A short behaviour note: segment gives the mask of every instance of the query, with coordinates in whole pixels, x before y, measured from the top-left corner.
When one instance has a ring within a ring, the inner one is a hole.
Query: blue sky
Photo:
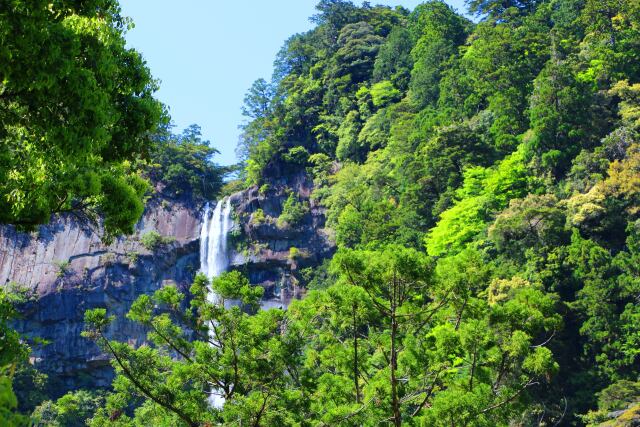
[[[161,81],[157,97],[170,108],[171,116],[179,130],[195,122],[202,127],[203,134],[221,153],[215,161],[222,164],[231,164],[236,162],[234,151],[239,134],[238,125],[242,122],[241,107],[245,92],[257,78],[270,78],[274,57],[285,40],[293,34],[309,30],[312,26],[308,18],[315,13],[316,0],[235,0],[231,1],[215,0],[121,0],[122,13],[134,20],[135,28],[127,34],[128,44],[143,54],[155,78]],[[397,1],[391,0],[370,1],[372,4],[399,5],[412,9],[422,1],[416,0]],[[461,11],[465,10],[462,0],[450,0],[449,4]]]

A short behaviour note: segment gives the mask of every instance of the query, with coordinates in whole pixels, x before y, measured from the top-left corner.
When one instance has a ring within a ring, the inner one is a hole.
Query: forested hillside
[[[253,286],[236,270],[211,280],[199,274],[188,294],[169,286],[137,300],[127,318],[148,328],[150,345],[137,347],[107,339],[110,315],[103,308],[86,312],[86,335],[110,354],[117,376],[110,391],[82,390],[39,405],[32,416],[44,425],[144,426],[378,426],[532,426],[575,425],[636,426],[640,421],[640,3],[636,0],[467,0],[471,21],[441,1],[427,1],[412,11],[337,0],[320,0],[312,31],[288,38],[275,60],[272,80],[257,80],[245,98],[243,134],[237,151],[244,166],[239,180],[228,183],[225,192],[254,186],[265,193],[280,175],[306,174],[313,182],[312,200],[322,205],[338,251],[329,262],[299,274],[309,293],[283,310],[258,310],[262,289]],[[31,204],[10,198],[10,208],[0,211],[0,220],[29,221],[70,203],[43,199],[33,217],[23,213]],[[292,187],[279,218],[265,218],[283,228],[294,226],[309,208]],[[118,178],[134,189],[125,166],[99,162],[97,172],[104,182]],[[0,118],[5,128],[19,133],[18,114],[5,113],[6,92],[0,91]],[[196,176],[193,189],[208,198],[218,190],[220,174],[213,169],[204,188]],[[110,188],[73,186],[80,195],[99,205]],[[181,180],[183,169],[155,167],[156,172]],[[0,153],[0,175],[14,160]],[[127,227],[128,217],[114,223],[116,231]],[[114,179],[102,172],[107,166],[118,172]],[[242,300],[241,307],[225,304],[227,300]],[[0,194],[19,194],[4,185]],[[220,298],[207,299],[210,286]],[[4,145],[14,140],[0,133]],[[187,132],[177,143],[195,137]],[[291,258],[304,256],[290,248]],[[220,395],[213,406],[208,395]],[[46,116],[36,125],[49,125]]]
[[[441,2],[426,2],[413,11],[353,5],[336,1],[321,1],[314,31],[289,38],[276,60],[272,83],[257,82],[247,96],[253,120],[246,126],[242,148],[248,153],[246,181],[259,186],[271,161],[304,166],[316,181],[315,197],[328,207],[328,220],[340,249],[332,264],[333,276],[289,313],[302,313],[313,331],[305,339],[302,365],[313,373],[311,417],[331,423],[374,424],[384,420],[428,425],[575,424],[604,422],[607,413],[623,410],[638,399],[640,328],[638,261],[640,174],[638,128],[640,124],[640,3],[632,1],[511,1],[479,0],[467,2],[478,23],[468,21]]]

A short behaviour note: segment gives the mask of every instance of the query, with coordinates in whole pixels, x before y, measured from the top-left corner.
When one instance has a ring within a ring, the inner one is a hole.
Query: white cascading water
[[[227,236],[232,226],[231,213],[231,204],[230,197],[217,202],[212,215],[210,211],[209,203],[205,206],[204,219],[201,231],[201,244],[200,253],[201,271],[210,279],[218,276],[227,269],[229,263],[227,249]]]
[[[227,250],[227,240],[228,234],[233,224],[231,217],[231,203],[230,198],[226,198],[217,203],[211,215],[209,203],[205,206],[204,215],[200,238],[200,261],[201,265],[200,270],[210,279],[218,276],[228,268],[229,262]],[[224,399],[213,391],[209,398],[210,403],[213,407],[220,408],[224,405]],[[211,291],[207,296],[210,303],[218,303],[218,295]]]

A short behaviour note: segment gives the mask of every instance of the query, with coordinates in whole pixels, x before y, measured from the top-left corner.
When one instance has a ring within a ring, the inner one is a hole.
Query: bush
[[[287,225],[292,226],[299,223],[308,211],[308,205],[298,200],[297,196],[292,191],[284,203],[282,212],[277,221],[279,227],[284,227]]]
[[[153,251],[159,247],[165,245],[172,243],[175,239],[173,237],[160,235],[157,231],[153,230],[142,235],[140,239],[141,244],[149,251]]]
[[[265,195],[270,189],[270,185],[268,184],[264,184],[259,188],[259,192],[261,195]]]
[[[307,163],[309,158],[309,152],[302,146],[297,146],[289,149],[287,153],[283,155],[283,159],[288,163],[299,164],[303,165]]]
[[[257,209],[253,214],[251,217],[251,221],[250,221],[252,225],[259,225],[265,222],[266,221],[266,217],[263,210],[261,209]]]
[[[69,271],[70,266],[70,262],[68,260],[64,261],[59,261],[55,262],[56,265],[58,269],[57,274],[56,272],[57,277],[61,278],[65,276],[66,276]]]

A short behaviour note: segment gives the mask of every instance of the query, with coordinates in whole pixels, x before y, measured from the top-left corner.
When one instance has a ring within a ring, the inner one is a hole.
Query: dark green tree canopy
[[[506,18],[505,14],[511,10],[514,10],[520,12],[533,12],[538,4],[542,3],[546,0],[465,0],[470,12],[480,16],[488,16],[492,18],[499,19]]]
[[[209,200],[215,199],[222,186],[224,176],[229,170],[214,163],[213,156],[218,154],[218,150],[212,147],[210,142],[202,139],[201,130],[198,125],[192,125],[185,129],[178,135],[173,134],[171,126],[165,125],[154,136],[154,142],[150,154],[150,163],[148,173],[153,183],[160,186],[162,191],[165,195],[178,197],[187,196]]]
[[[0,176],[0,222],[16,224],[28,228],[47,221],[52,213],[73,210],[91,211],[104,215],[107,233],[129,232],[142,212],[142,198],[147,190],[132,165],[136,159],[146,154],[150,146],[150,135],[159,121],[162,111],[160,105],[152,96],[156,86],[140,54],[125,47],[124,33],[130,23],[121,16],[117,2],[109,0],[82,2],[4,1],[0,7]]]

